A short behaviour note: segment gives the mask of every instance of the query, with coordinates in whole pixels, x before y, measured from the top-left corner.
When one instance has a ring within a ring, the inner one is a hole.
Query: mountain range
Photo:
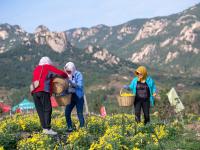
[[[147,66],[157,74],[161,74],[169,77],[174,76],[189,78],[198,78],[200,74],[200,3],[190,8],[179,13],[161,17],[141,19],[135,19],[119,25],[113,26],[99,25],[89,28],[76,28],[60,32],[50,31],[46,26],[41,25],[36,28],[34,33],[29,33],[23,30],[19,25],[1,24],[0,27],[0,64],[1,72],[0,79],[1,87],[18,88],[22,86],[26,86],[31,79],[31,72],[42,56],[46,55],[53,59],[57,63],[59,67],[63,66],[67,61],[74,61],[80,69],[85,75],[88,83],[92,83],[96,80],[104,80],[108,74],[121,74],[126,73],[139,65],[143,64]]]
[[[115,55],[119,57],[124,59],[129,60],[134,63],[143,64],[162,69],[167,70],[171,72],[182,74],[190,74],[191,71],[193,75],[199,76],[200,74],[200,16],[200,4],[197,5],[177,14],[175,14],[163,17],[158,17],[147,19],[138,19],[130,21],[120,25],[108,27],[110,26],[100,25],[90,28],[82,28],[74,29],[66,31],[69,42],[77,47],[83,48],[89,44],[93,45],[97,45],[103,47],[107,49]]]

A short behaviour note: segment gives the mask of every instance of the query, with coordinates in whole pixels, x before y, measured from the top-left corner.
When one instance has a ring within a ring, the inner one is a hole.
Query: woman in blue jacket
[[[143,110],[144,114],[144,122],[146,125],[149,121],[150,123],[150,105],[153,106],[154,106],[154,98],[156,95],[156,87],[153,80],[150,76],[147,75],[147,71],[146,67],[142,66],[141,66],[137,68],[135,72],[136,77],[133,79],[130,85],[125,85],[124,88],[129,89],[130,89],[135,96],[134,106],[135,112],[135,118],[136,122],[141,122],[141,109]]]
[[[69,79],[70,87],[68,90],[68,92],[72,93],[71,102],[71,103],[66,106],[65,113],[66,120],[68,128],[68,132],[74,131],[73,130],[72,126],[71,113],[73,109],[75,105],[76,106],[78,118],[79,118],[80,126],[81,127],[83,127],[85,122],[84,119],[83,113],[84,97],[84,93],[83,78],[82,73],[77,70],[74,64],[75,63],[69,62],[65,64],[64,70],[67,74]]]

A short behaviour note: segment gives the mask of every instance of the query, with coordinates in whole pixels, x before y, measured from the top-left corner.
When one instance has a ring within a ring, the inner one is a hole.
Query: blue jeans
[[[67,105],[66,106],[65,111],[65,115],[68,128],[72,128],[72,126],[71,113],[74,107],[75,105],[77,110],[77,115],[80,123],[80,127],[83,127],[85,122],[84,120],[83,111],[84,99],[83,97],[79,98],[76,94],[72,94],[71,101],[71,103]]]

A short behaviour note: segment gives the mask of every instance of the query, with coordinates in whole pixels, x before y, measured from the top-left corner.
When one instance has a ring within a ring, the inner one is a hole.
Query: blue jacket
[[[153,93],[157,92],[156,91],[156,87],[153,80],[149,75],[146,79],[146,82],[149,88],[150,92],[150,98],[151,106],[154,106],[154,100]],[[135,77],[131,82],[131,85],[130,83],[129,87],[134,95],[135,93],[136,95],[136,89],[138,78],[139,77]]]
[[[75,92],[75,94],[80,98],[84,96],[84,88],[83,84],[84,86],[83,78],[83,74],[82,76],[81,72],[77,71],[75,71],[74,75],[72,77],[72,82],[76,83],[77,87],[76,85]]]

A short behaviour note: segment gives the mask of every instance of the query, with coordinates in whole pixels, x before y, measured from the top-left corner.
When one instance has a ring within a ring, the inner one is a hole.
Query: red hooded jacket
[[[45,64],[44,66],[43,64],[43,71],[42,69],[42,65],[39,65],[34,69],[33,74],[32,82],[34,81],[39,80],[39,86],[38,88],[37,88],[33,91],[31,92],[34,93],[43,91],[46,92],[51,93],[51,84],[52,78],[57,77],[55,76],[60,76],[66,78],[68,78],[67,74],[63,71],[62,71],[51,65],[49,65]],[[41,78],[40,77],[40,73],[41,74]],[[40,79],[40,81],[39,79],[40,78]]]

